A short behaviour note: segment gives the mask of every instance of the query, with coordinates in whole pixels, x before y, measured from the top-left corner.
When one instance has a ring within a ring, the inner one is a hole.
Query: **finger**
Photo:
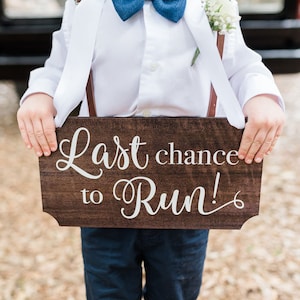
[[[239,150],[238,151],[239,159],[244,160],[246,157],[256,135],[256,130],[252,130],[250,125],[248,124],[250,123],[246,123],[245,130],[244,130],[240,144]]]
[[[28,136],[25,123],[19,116],[17,117],[18,125],[22,139],[24,142],[27,148],[30,149],[32,148],[32,145]]]
[[[245,150],[244,158],[245,162],[249,164],[253,162],[254,159],[256,163],[260,163],[266,155],[270,154],[274,147],[282,131],[282,126],[277,127],[279,128],[273,127],[268,131],[263,129],[262,129],[256,133],[255,137],[254,137],[252,143],[249,138],[247,146],[251,143],[250,147],[249,148]],[[241,148],[245,146],[241,145]],[[247,135],[247,131],[246,134],[244,135]]]
[[[258,132],[257,132],[249,148],[245,157],[245,161],[247,164],[251,164],[253,162],[254,158],[258,158],[257,159],[257,162],[261,162],[263,157],[261,154],[260,150],[261,150],[265,142],[266,132],[262,130]],[[255,156],[259,153],[260,155],[257,157]]]
[[[279,138],[282,134],[284,125],[284,122],[281,122],[278,127],[274,138],[273,141],[273,142],[268,152],[267,153],[268,156],[273,150]]]
[[[279,135],[276,135],[275,138],[274,138],[272,143],[269,149],[266,153],[266,155],[269,155],[273,150],[274,149],[277,142],[279,138]]]
[[[26,129],[27,133],[30,143],[31,144],[33,149],[38,157],[42,156],[43,154],[43,152],[37,139],[35,133],[35,131],[33,123],[29,122],[27,122],[26,125]]]
[[[51,151],[53,152],[57,150],[57,142],[55,130],[55,123],[53,117],[48,117],[42,122],[43,130],[47,143]]]
[[[254,159],[256,163],[260,163],[270,150],[273,144],[275,137],[276,134],[276,130],[270,130],[265,137],[263,142],[261,145],[261,146],[254,155]],[[262,137],[263,139],[263,136]]]
[[[38,144],[37,148],[39,147],[41,150],[41,154],[40,152],[36,154],[39,156],[43,155],[48,156],[51,154],[51,150],[46,136],[44,131],[43,124],[41,119],[37,119],[33,121],[33,129],[36,142]]]
[[[263,154],[262,154],[263,156],[268,155],[272,152],[279,138],[282,133],[283,129],[283,122],[279,122],[281,123],[276,124],[276,125],[270,132],[268,138],[267,136],[265,142],[266,146],[262,149]]]

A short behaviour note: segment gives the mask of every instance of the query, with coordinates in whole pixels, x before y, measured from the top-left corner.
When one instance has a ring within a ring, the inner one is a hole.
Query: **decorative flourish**
[[[235,25],[240,19],[239,12],[238,14],[237,4],[236,0],[202,0],[204,7],[211,29],[219,34],[223,35],[228,32],[230,32],[235,29],[236,29]],[[197,48],[194,54],[191,64],[193,66],[198,57],[201,51]]]

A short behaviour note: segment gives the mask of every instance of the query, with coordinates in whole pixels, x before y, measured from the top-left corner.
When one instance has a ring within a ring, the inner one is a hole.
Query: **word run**
[[[153,200],[156,196],[157,191],[155,182],[151,179],[143,176],[139,176],[131,179],[121,179],[116,182],[113,188],[113,196],[117,201],[121,201],[131,209],[127,209],[123,207],[121,209],[121,215],[127,219],[132,219],[137,218],[143,207],[150,216],[155,216],[160,210],[171,210],[173,215],[179,215],[185,211],[191,214],[192,210],[192,204],[197,200],[197,209],[199,214],[205,216],[213,214],[222,209],[232,204],[238,209],[244,209],[244,201],[239,199],[238,200],[239,191],[234,195],[233,199],[218,207],[210,211],[204,211],[204,203],[206,195],[205,187],[199,186],[192,191],[191,195],[186,195],[181,206],[179,204],[180,191],[176,188],[168,198],[167,193],[162,193],[159,197],[159,201],[155,208],[153,204]],[[101,204],[103,201],[103,196],[101,192],[97,190],[90,192],[85,189],[81,191],[83,198],[83,204]],[[217,172],[215,180],[213,198],[215,199],[216,197],[221,174]],[[145,195],[144,191],[145,189],[150,191]],[[211,202],[216,205],[216,199]]]

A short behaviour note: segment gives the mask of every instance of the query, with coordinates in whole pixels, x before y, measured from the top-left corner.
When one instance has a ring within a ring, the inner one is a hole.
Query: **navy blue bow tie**
[[[168,19],[174,22],[178,22],[183,16],[186,4],[186,0],[152,0],[154,7],[159,14]],[[145,0],[113,0],[114,7],[119,15],[123,21],[127,20],[129,18],[140,10],[142,9]]]

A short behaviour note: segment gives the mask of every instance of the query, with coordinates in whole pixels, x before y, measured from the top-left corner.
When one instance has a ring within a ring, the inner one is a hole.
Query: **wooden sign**
[[[43,210],[53,216],[60,225],[68,226],[132,228],[224,228],[239,229],[246,220],[258,214],[261,180],[262,164],[254,164],[248,165],[238,159],[237,152],[243,130],[238,130],[229,125],[225,118],[86,118],[70,117],[62,128],[57,130],[59,149],[49,157],[40,157],[40,169]]]

